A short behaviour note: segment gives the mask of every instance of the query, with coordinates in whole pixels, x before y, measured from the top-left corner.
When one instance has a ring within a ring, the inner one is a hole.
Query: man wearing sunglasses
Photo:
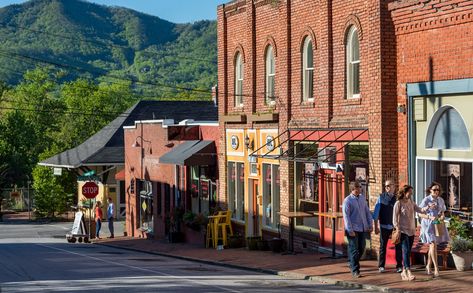
[[[395,186],[391,180],[386,180],[385,185],[385,192],[380,194],[376,203],[373,215],[375,234],[380,234],[380,242],[378,266],[379,272],[381,273],[385,272],[386,253],[387,249],[388,239],[390,238],[393,231],[393,208],[396,201]],[[402,272],[402,247],[400,243],[395,246],[396,270],[398,273]]]

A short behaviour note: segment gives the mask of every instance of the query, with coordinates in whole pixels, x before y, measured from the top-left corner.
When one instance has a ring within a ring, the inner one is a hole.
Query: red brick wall
[[[394,25],[397,48],[397,102],[401,104],[407,104],[406,87],[407,83],[434,81],[469,78],[473,77],[473,68],[472,64],[473,52],[473,1],[465,0],[435,1],[414,1],[396,1],[389,5]],[[408,151],[407,139],[408,135],[406,115],[402,115],[398,122],[398,137],[400,181],[407,182]]]

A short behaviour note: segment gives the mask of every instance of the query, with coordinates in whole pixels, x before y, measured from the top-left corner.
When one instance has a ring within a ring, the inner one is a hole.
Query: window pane
[[[470,149],[469,135],[463,119],[460,115],[455,109],[451,108],[451,109],[445,111],[441,116],[438,121],[432,136],[432,141],[429,147],[441,149]]]
[[[358,35],[357,31],[355,31],[352,36],[352,44],[351,42],[352,50],[352,61],[357,61],[360,59],[359,56],[359,44]]]
[[[353,70],[352,73],[352,79],[353,77],[352,84],[352,93],[353,95],[361,93],[360,92],[360,77],[359,68],[360,64],[358,63],[356,63],[352,65]]]
[[[313,68],[313,57],[312,42],[309,42],[307,46],[307,55],[306,53],[307,67],[309,68]]]
[[[227,186],[228,202],[229,208],[232,212],[232,217],[235,218],[237,217],[236,208],[237,207],[236,200],[236,183],[236,176],[235,163],[233,162],[228,162],[228,166],[227,171],[228,169]]]
[[[272,215],[273,211],[272,202],[272,178],[271,165],[269,164],[263,164],[263,220],[263,224],[266,226],[271,226],[272,222]]]
[[[272,198],[273,203],[272,208],[273,208],[272,217],[273,215],[273,220],[272,224],[273,228],[279,228],[276,226],[280,223],[279,219],[280,203],[280,166],[278,165],[273,165],[272,172],[273,172],[272,176],[273,180],[273,200]]]
[[[242,163],[237,163],[237,175],[238,181],[237,179],[238,184],[237,189],[237,211],[236,211],[238,219],[244,221],[245,219],[245,215],[244,192],[245,188],[244,183],[244,164]]]

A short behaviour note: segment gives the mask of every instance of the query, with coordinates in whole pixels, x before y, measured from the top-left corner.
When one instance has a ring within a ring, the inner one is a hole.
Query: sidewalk
[[[104,239],[95,241],[96,244],[139,251],[221,265],[247,269],[261,272],[308,279],[325,283],[336,284],[347,287],[354,287],[372,289],[389,292],[470,292],[473,281],[473,271],[459,272],[453,269],[441,272],[441,278],[433,279],[425,274],[424,268],[413,271],[417,278],[415,282],[401,282],[400,274],[394,272],[394,267],[388,267],[386,273],[380,274],[377,269],[377,262],[372,260],[362,261],[361,266],[361,273],[363,277],[359,279],[353,279],[349,271],[346,258],[334,260],[326,258],[327,254],[311,253],[306,253],[294,255],[285,255],[264,251],[251,251],[244,249],[227,249],[218,251],[214,249],[208,249],[184,243],[172,244],[159,240],[135,239],[128,237],[119,237],[112,239]]]

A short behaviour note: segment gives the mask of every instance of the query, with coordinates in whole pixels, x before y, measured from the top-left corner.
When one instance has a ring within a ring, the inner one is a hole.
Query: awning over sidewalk
[[[170,164],[191,166],[200,165],[216,165],[216,150],[214,141],[198,140],[193,140],[191,141],[186,141],[180,144],[167,153],[160,157],[159,162],[165,164]]]
[[[333,159],[338,152],[343,152],[345,146],[353,142],[369,141],[369,136],[368,129],[364,128],[324,128],[320,129],[289,129],[279,135],[272,141],[275,141],[284,135],[288,137],[273,148],[282,148],[282,144],[293,141],[293,145],[283,152],[283,151],[278,155],[269,155],[270,151],[264,154],[258,154],[258,151],[262,150],[271,140],[253,152],[250,156],[264,158],[266,158],[301,162],[327,162]],[[305,152],[309,145],[317,145],[323,143],[323,147],[314,155],[307,155]],[[304,147],[297,153],[295,152],[296,146],[302,142],[304,142]],[[325,152],[329,148],[335,148],[334,152]]]

